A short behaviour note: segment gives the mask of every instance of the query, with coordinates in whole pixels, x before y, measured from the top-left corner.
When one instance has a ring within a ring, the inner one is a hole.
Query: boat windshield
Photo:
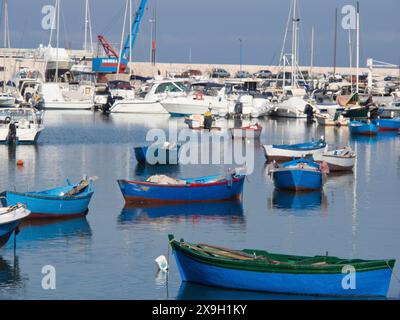
[[[188,91],[188,89],[186,85],[182,82],[165,82],[167,83],[163,83],[159,84],[155,92],[156,94],[159,93],[179,92],[184,92]]]

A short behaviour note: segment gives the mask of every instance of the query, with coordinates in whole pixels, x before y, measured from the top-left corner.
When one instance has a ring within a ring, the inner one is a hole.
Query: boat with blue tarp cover
[[[148,202],[171,203],[203,202],[229,200],[230,199],[239,199],[241,196],[246,175],[241,173],[237,168],[231,172],[225,175],[216,175],[194,178],[183,178],[177,179],[162,175],[155,175],[150,177],[145,181],[118,180],[118,183],[126,202]]]
[[[88,211],[88,207],[94,191],[93,182],[98,178],[94,177],[89,178],[85,177],[78,184],[72,184],[68,179],[66,186],[38,192],[24,192],[6,191],[1,194],[2,198],[1,199],[3,206],[11,206],[24,203],[31,212],[30,218],[67,218],[77,216],[86,215]]]
[[[396,261],[391,259],[381,260],[344,259],[327,255],[313,257],[278,254],[255,249],[234,250],[207,244],[194,244],[186,242],[182,239],[178,242],[173,235],[168,235],[169,239],[182,281],[196,283],[209,286],[242,290],[272,292],[286,294],[326,296],[387,296],[390,284],[393,269]],[[356,286],[348,285],[349,270],[355,272],[356,280]]]

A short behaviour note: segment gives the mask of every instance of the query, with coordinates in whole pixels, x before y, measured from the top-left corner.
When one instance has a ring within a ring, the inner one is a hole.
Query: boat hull
[[[275,186],[278,189],[282,190],[303,191],[309,191],[320,190],[323,185],[322,177],[322,173],[317,171],[302,170],[296,169],[282,169],[274,172],[273,175]]]
[[[345,274],[338,273],[332,274],[301,274],[262,272],[232,269],[216,266],[201,262],[185,254],[178,249],[174,249],[173,254],[176,260],[181,277],[183,281],[196,283],[210,286],[242,290],[272,292],[286,294],[329,296],[386,296],[389,288],[392,272],[388,269],[360,272],[356,272],[356,288],[347,290],[343,288],[342,284]]]
[[[170,98],[172,99],[167,99],[161,102],[162,105],[168,113],[169,112],[172,116],[189,116],[195,114],[204,114],[211,107],[214,114],[222,115],[228,113],[228,102],[224,100],[221,102],[215,99],[193,100],[194,99]]]
[[[378,131],[378,127],[374,124],[370,123],[363,123],[355,122],[351,122],[349,126],[351,134],[358,135],[370,136],[374,136],[377,135]]]
[[[88,207],[93,193],[92,191],[84,196],[78,197],[63,197],[41,196],[35,196],[27,194],[11,192],[8,191],[4,193],[7,200],[7,205],[12,206],[19,203],[26,204],[27,207],[31,212],[30,218],[63,218],[81,216],[86,215],[88,211]]]
[[[329,171],[332,172],[352,171],[355,165],[356,161],[356,157],[338,157],[327,155],[319,155],[315,157],[314,158],[315,161],[321,163],[321,162],[325,162],[327,163],[329,167]]]
[[[313,156],[317,155],[321,155],[326,151],[326,147],[318,148],[319,149],[305,150],[297,150],[285,149],[277,148],[272,145],[266,145],[264,146],[263,146],[265,157],[266,157],[268,161],[289,161],[293,159],[297,159],[302,158],[307,155],[311,155]]]
[[[377,125],[379,131],[396,131],[400,130],[400,118],[396,119],[384,119],[372,120],[373,124]]]
[[[243,186],[245,177],[244,176],[237,179],[233,179],[231,183],[227,182],[228,181],[203,184],[177,185],[162,185],[142,182],[122,180],[118,180],[118,183],[126,202],[144,202],[167,203],[179,203],[202,202],[220,201],[240,198],[243,190]]]
[[[111,113],[124,113],[145,114],[168,114],[168,113],[159,101],[143,100],[117,100],[113,105],[110,110]]]
[[[94,102],[84,101],[79,102],[79,101],[74,102],[64,101],[48,101],[50,102],[45,101],[44,108],[47,110],[89,110],[94,107]]]
[[[41,128],[23,129],[17,129],[17,130],[16,134],[17,138],[16,144],[25,144],[27,145],[36,143],[40,135],[44,128],[42,126]],[[9,144],[10,142],[8,138],[8,129],[0,129],[0,144]]]

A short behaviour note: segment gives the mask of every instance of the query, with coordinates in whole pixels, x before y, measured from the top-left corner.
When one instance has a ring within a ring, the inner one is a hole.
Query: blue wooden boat
[[[182,239],[178,242],[173,235],[169,235],[169,239],[182,281],[217,287],[242,290],[272,292],[286,294],[329,296],[387,296],[395,260],[379,260],[343,259],[326,255],[312,257],[277,254],[255,249],[233,250],[207,244],[194,244],[186,242]],[[348,270],[355,270],[355,286],[348,286]]]
[[[179,155],[180,145],[175,143],[166,142],[164,143],[157,143],[147,146],[135,147],[134,150],[137,161],[141,164],[148,164],[152,165],[161,164],[172,164],[176,165],[179,161]]]
[[[67,179],[67,185],[65,186],[38,192],[27,192],[23,193],[11,191],[5,191],[0,195],[4,197],[1,200],[4,206],[8,205],[12,206],[20,203],[25,204],[32,213],[29,218],[66,218],[84,215],[86,215],[88,211],[88,206],[94,192],[93,187],[93,182],[96,178],[87,178],[76,184],[71,184]]]
[[[220,175],[192,178],[173,179],[166,176],[153,176],[145,181],[140,181],[118,180],[118,183],[126,202],[138,202],[179,203],[219,201],[231,199],[239,199],[242,193],[245,176],[234,172],[226,176]]]
[[[370,123],[359,121],[351,121],[349,125],[350,130],[351,134],[360,135],[375,136],[378,132],[378,126],[372,123]]]
[[[8,241],[13,232],[17,229],[21,222],[30,215],[30,211],[26,209],[26,207],[22,205],[17,205],[9,207],[4,207],[0,208],[0,247],[3,247]]]
[[[313,161],[305,159],[300,159],[287,162],[273,168],[270,172],[274,180],[275,186],[278,189],[284,190],[303,191],[311,191],[318,190],[322,189],[323,185],[323,174],[320,169],[320,165]]]
[[[399,131],[400,129],[400,118],[395,118],[393,119],[380,119],[372,120],[372,123],[378,126],[379,131]]]
[[[327,144],[323,137],[318,141],[313,141],[299,144],[283,145],[263,145],[265,156],[268,161],[288,161],[294,159],[302,158],[308,155],[315,155],[324,153],[327,149]]]

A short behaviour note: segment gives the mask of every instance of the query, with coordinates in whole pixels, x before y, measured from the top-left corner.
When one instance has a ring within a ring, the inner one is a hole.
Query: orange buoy
[[[24,161],[22,160],[17,160],[17,166],[23,166],[24,165]]]

